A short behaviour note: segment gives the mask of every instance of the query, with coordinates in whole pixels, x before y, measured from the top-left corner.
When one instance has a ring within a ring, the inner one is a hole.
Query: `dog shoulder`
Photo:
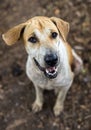
[[[68,61],[70,65],[71,66],[73,62],[73,57],[72,50],[71,46],[67,43],[65,41],[64,45],[65,44],[67,50],[68,60]]]
[[[68,58],[71,69],[75,74],[77,74],[82,70],[83,66],[83,62],[80,56],[76,53],[74,49],[72,49],[70,45],[67,43],[65,43],[67,50]]]

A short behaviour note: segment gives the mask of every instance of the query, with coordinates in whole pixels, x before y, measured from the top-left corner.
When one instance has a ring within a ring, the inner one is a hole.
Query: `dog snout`
[[[58,57],[56,53],[50,53],[52,54],[47,54],[45,55],[44,60],[46,64],[47,65],[52,67],[56,65],[58,61]]]

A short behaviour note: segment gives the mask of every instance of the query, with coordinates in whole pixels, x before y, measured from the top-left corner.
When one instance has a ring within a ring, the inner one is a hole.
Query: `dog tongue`
[[[51,68],[47,68],[47,69],[50,73],[54,73],[55,71],[55,67],[49,67]]]

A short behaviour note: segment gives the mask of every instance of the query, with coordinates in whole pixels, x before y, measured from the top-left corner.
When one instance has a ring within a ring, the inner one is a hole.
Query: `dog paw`
[[[54,114],[56,117],[60,115],[63,110],[63,105],[59,106],[54,106],[54,110],[53,108]]]
[[[34,113],[38,112],[42,110],[42,104],[40,104],[36,102],[34,102],[32,106],[32,110]]]

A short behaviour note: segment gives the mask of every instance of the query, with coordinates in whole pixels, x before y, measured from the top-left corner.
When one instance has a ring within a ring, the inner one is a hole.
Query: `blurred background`
[[[0,130],[48,130],[46,129],[53,130],[91,130],[91,0],[22,0],[18,1],[14,0],[0,0]],[[35,98],[35,92],[32,83],[28,79],[25,73],[25,66],[27,58],[27,54],[26,53],[23,45],[21,41],[14,45],[9,47],[4,42],[1,37],[1,34],[5,32],[12,27],[20,23],[24,22],[28,19],[32,17],[37,16],[35,15],[50,16],[48,17],[55,16],[64,19],[70,23],[70,30],[68,38],[69,43],[76,51],[82,58],[84,63],[84,67],[81,73],[76,77],[72,86],[68,93],[66,98],[64,110],[60,117],[55,118],[53,114],[52,108],[54,104],[55,100],[53,92],[45,92],[45,103],[43,111],[37,114],[33,114],[31,110],[31,105]]]

